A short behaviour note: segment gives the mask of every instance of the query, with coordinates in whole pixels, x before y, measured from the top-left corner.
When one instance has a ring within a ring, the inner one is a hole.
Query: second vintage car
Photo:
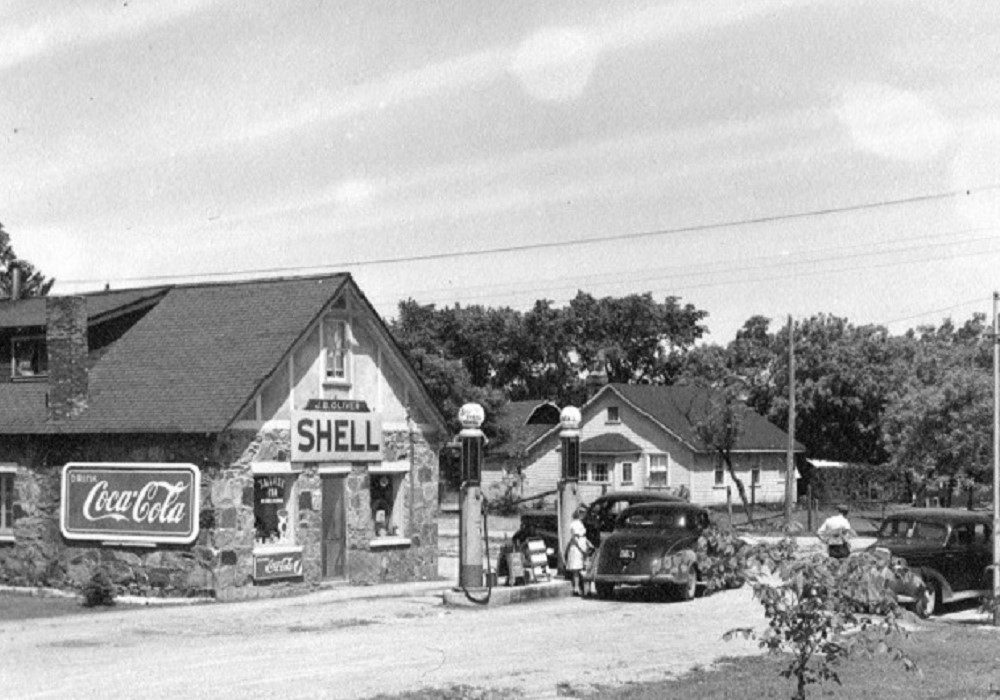
[[[911,580],[890,582],[890,586],[902,603],[911,604],[918,616],[928,617],[938,612],[943,604],[966,599],[976,599],[989,594],[991,586],[990,566],[992,562],[992,517],[984,512],[945,508],[923,508],[902,511],[887,516],[879,529],[877,541],[869,550],[876,554],[899,557],[904,560],[913,576]]]
[[[695,597],[699,583],[695,549],[700,535],[710,522],[708,510],[692,504],[677,502],[651,502],[629,507],[618,516],[612,533],[603,538],[586,578],[593,582],[597,597],[604,599],[612,597],[617,585],[660,586],[679,600],[689,600]]]

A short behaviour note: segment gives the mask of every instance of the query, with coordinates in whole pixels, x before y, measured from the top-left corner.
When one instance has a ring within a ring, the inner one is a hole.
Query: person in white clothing
[[[819,539],[827,545],[829,556],[839,559],[846,558],[850,553],[850,539],[857,536],[847,517],[849,510],[847,505],[838,505],[838,513],[826,519],[820,527],[817,533]]]
[[[591,546],[586,534],[586,528],[581,519],[585,512],[582,507],[578,507],[569,528],[569,539],[564,556],[566,571],[571,575],[574,595],[583,596],[585,592],[582,577],[582,572],[585,566],[586,559],[590,554]]]

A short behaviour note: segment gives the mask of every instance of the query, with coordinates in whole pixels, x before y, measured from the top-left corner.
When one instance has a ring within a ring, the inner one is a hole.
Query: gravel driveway
[[[594,599],[562,598],[483,609],[449,608],[441,603],[440,583],[405,588],[333,589],[295,598],[238,603],[109,610],[84,615],[0,624],[0,682],[5,698],[367,698],[377,694],[460,684],[482,688],[517,688],[527,697],[555,697],[558,684],[574,687],[657,679],[709,664],[721,656],[760,653],[754,644],[744,641],[723,642],[720,636],[734,626],[763,625],[760,608],[746,588],[682,604],[647,599],[600,601]]]

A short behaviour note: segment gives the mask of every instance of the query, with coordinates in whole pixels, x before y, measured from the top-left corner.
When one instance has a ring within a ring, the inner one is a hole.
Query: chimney
[[[19,265],[15,264],[10,267],[11,281],[11,287],[10,298],[13,302],[19,300],[22,292],[22,271]]]
[[[588,401],[596,395],[608,382],[608,376],[603,367],[590,370],[585,379],[587,398]]]
[[[46,297],[46,341],[48,356],[48,420],[53,421],[64,421],[80,413],[86,406],[88,391],[88,351],[86,299],[82,297]]]

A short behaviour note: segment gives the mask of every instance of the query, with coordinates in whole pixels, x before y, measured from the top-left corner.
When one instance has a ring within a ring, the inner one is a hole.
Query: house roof
[[[580,446],[580,450],[581,454],[627,454],[642,452],[642,448],[624,436],[616,433],[606,433],[581,441]]]
[[[104,317],[145,302],[150,302],[167,291],[169,287],[150,288],[108,291],[86,294],[88,321],[97,321]],[[32,297],[14,301],[0,301],[0,328],[19,328],[42,327],[46,326],[46,304],[45,297]]]
[[[626,403],[697,452],[707,452],[711,450],[698,435],[696,424],[706,415],[710,405],[711,390],[692,385],[653,385],[607,384],[580,408],[586,420],[588,408],[605,399],[608,393],[613,393]],[[768,452],[785,451],[789,435],[755,411],[748,409],[744,415],[742,432],[733,451],[742,452],[764,451]],[[803,446],[796,441],[794,450],[800,452],[805,451]]]
[[[518,444],[528,445],[547,432],[555,425],[559,424],[559,407],[550,401],[525,400],[508,402],[504,407],[497,420],[498,424],[507,436],[503,444],[497,445],[494,450],[501,451],[514,449]]]
[[[357,289],[348,274],[323,276],[175,286],[167,288],[159,302],[107,350],[90,371],[87,408],[79,415],[59,425],[46,424],[45,383],[0,383],[0,433],[71,432],[75,433],[214,432],[227,428],[326,306],[348,284]],[[87,295],[89,318],[91,314],[91,295]]]

